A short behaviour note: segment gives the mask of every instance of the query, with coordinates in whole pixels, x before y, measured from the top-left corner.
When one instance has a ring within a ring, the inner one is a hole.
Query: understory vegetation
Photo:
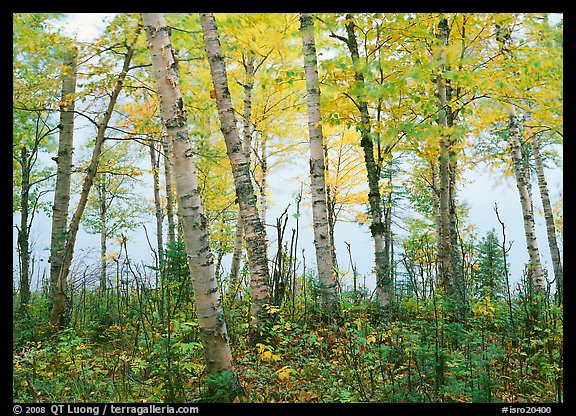
[[[230,344],[244,393],[236,402],[560,402],[563,394],[562,311],[550,294],[532,300],[526,282],[521,282],[511,294],[510,302],[504,297],[485,295],[471,299],[469,315],[465,322],[452,322],[445,313],[446,301],[438,294],[424,296],[407,282],[398,281],[393,307],[385,314],[376,306],[365,289],[343,286],[340,292],[341,316],[330,320],[324,319],[318,304],[318,280],[310,273],[286,279],[281,304],[269,306],[273,319],[269,339],[252,347],[247,341],[251,299],[245,286],[223,296]],[[182,244],[170,248],[164,270],[141,269],[125,261],[117,268],[116,283],[104,292],[87,288],[86,279],[71,291],[69,327],[55,334],[51,333],[45,294],[36,292],[26,312],[14,320],[14,400],[20,402],[192,402],[206,399],[203,353],[183,248]],[[158,289],[151,289],[151,275],[160,278]]]

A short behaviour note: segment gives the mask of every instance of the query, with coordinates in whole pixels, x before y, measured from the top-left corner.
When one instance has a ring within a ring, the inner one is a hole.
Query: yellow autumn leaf
[[[368,335],[366,339],[366,344],[368,345],[376,342],[376,336],[373,332],[372,334]]]
[[[280,356],[279,354],[275,354],[271,351],[269,350],[262,352],[261,357],[263,359],[271,359],[275,361],[279,361],[281,357]]]
[[[106,254],[105,260],[108,262],[117,261],[118,259],[119,254],[118,253],[116,250],[112,250],[112,251]]]
[[[290,378],[291,368],[287,366],[285,366],[280,369],[276,371],[275,372],[275,373],[281,381],[284,381]]]

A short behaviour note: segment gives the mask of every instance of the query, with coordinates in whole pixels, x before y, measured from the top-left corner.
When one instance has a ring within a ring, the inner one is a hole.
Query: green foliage
[[[505,275],[504,254],[494,229],[491,229],[481,241],[478,247],[478,257],[477,270],[473,275],[474,284],[473,295],[482,297],[485,296],[504,298],[505,294]]]

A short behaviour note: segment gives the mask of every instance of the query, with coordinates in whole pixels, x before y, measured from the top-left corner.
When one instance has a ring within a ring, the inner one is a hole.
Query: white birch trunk
[[[542,269],[536,234],[533,207],[533,203],[524,172],[520,143],[520,136],[516,116],[513,112],[509,116],[509,124],[510,130],[509,134],[510,150],[517,187],[519,194],[522,211],[527,250],[529,257],[529,266],[532,289],[537,292],[543,291],[545,287],[542,273]]]
[[[207,225],[207,219],[203,212],[195,167],[192,157],[192,147],[189,137],[185,110],[180,90],[177,66],[170,43],[169,32],[163,13],[141,13],[149,45],[154,76],[160,100],[161,112],[171,144],[174,167],[174,179],[178,204],[178,212],[182,226],[184,239],[193,286],[201,338],[205,356],[206,370],[209,375],[216,376],[227,372],[229,384],[225,386],[227,399],[236,395],[239,387],[239,382],[234,369],[220,295],[215,275],[213,256],[210,250],[210,243]],[[214,394],[217,386],[209,386]]]
[[[540,151],[535,135],[530,136],[530,142],[535,163],[538,182],[542,203],[546,225],[547,235],[555,279],[556,278],[557,292],[562,300],[563,295],[563,269],[562,260],[557,242],[553,211],[549,196],[548,187],[544,171],[544,168]]]
[[[229,160],[231,165],[240,212],[244,226],[245,239],[251,276],[252,306],[252,318],[250,334],[251,343],[255,343],[265,339],[271,317],[266,308],[270,301],[268,260],[264,226],[261,221],[257,208],[256,198],[250,177],[250,165],[245,153],[237,130],[235,117],[228,85],[228,81],[214,16],[210,13],[201,13],[200,17],[206,49],[214,86],[216,104],[221,122],[221,128],[225,141]]]
[[[51,297],[55,292],[55,288],[63,263],[64,250],[66,241],[67,221],[69,207],[73,146],[74,114],[74,96],[76,88],[77,58],[77,50],[75,49],[65,56],[63,68],[61,76],[62,80],[62,92],[59,127],[60,131],[57,158],[56,182],[54,193],[54,202],[52,210],[51,245],[50,266]]]
[[[320,94],[319,81],[318,77],[313,15],[308,13],[302,13],[300,16],[304,63],[307,92],[310,153],[310,171],[314,240],[318,273],[321,286],[321,299],[325,313],[332,314],[338,311],[338,300],[335,276],[335,268],[332,257],[327,213],[323,135],[321,123]]]

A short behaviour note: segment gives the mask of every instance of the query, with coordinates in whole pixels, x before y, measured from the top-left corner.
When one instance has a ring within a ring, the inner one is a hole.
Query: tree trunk
[[[267,191],[267,176],[268,172],[267,155],[267,137],[261,137],[261,156],[260,161],[261,171],[260,196],[260,212],[262,224],[266,227],[267,213],[267,199],[266,195]],[[264,234],[266,239],[266,228],[264,228]]]
[[[334,238],[336,219],[337,221],[336,202],[336,197],[332,195],[331,188],[327,183],[326,188],[327,218],[329,232],[330,248],[332,260],[336,274],[339,269],[337,259],[335,245],[335,236]],[[329,168],[328,147],[326,144],[324,147],[324,154],[326,177],[328,178],[329,172]]]
[[[107,262],[106,258],[107,246],[107,223],[106,218],[107,208],[105,174],[104,174],[100,183],[95,187],[98,193],[99,209],[100,232],[101,258],[100,285],[100,290],[104,293],[107,288]]]
[[[166,207],[168,224],[167,243],[169,245],[174,243],[176,239],[176,224],[174,212],[174,198],[173,183],[172,168],[171,147],[168,136],[164,135],[162,139],[162,143],[164,155],[164,168],[166,188],[166,199],[167,197]]]
[[[201,13],[200,16],[208,60],[210,65],[219,116],[234,179],[239,208],[244,226],[245,238],[251,275],[252,305],[252,318],[250,336],[252,344],[258,342],[266,336],[268,322],[270,317],[265,307],[270,303],[269,276],[266,241],[264,227],[259,216],[256,203],[256,198],[250,178],[250,166],[243,149],[237,128],[229,90],[227,77],[214,17],[212,13]]]
[[[244,227],[242,221],[242,217],[239,211],[236,218],[236,230],[234,242],[233,253],[231,263],[230,273],[229,278],[229,293],[235,294],[237,289],[241,263],[244,241]]]
[[[141,13],[149,45],[153,70],[159,96],[162,115],[171,144],[178,208],[193,286],[201,340],[205,352],[206,371],[210,375],[209,388],[216,399],[230,400],[238,394],[240,386],[233,364],[218,284],[215,277],[214,262],[211,251],[206,217],[203,211],[195,168],[186,120],[186,114],[179,86],[179,76],[176,62],[171,48],[168,28],[163,13]],[[225,376],[226,384],[218,386],[216,376]]]
[[[388,193],[386,203],[384,210],[384,255],[385,259],[384,268],[384,276],[393,286],[393,280],[391,262],[392,240],[392,233],[391,229],[392,223],[392,166],[389,166],[389,172]]]
[[[20,252],[20,282],[19,286],[20,292],[20,310],[25,311],[26,307],[29,303],[30,299],[30,259],[28,213],[29,207],[30,179],[30,160],[31,156],[26,147],[22,146],[20,157],[21,157],[22,176],[20,209],[21,212],[20,227],[18,231],[18,244]]]
[[[77,70],[77,51],[74,47],[64,58],[63,70],[61,75],[62,81],[62,93],[60,110],[59,139],[57,158],[56,180],[52,213],[50,271],[50,296],[52,300],[63,262],[64,250],[67,237],[67,221],[69,206],[73,148],[74,110],[74,96],[76,88]]]
[[[450,193],[449,152],[449,138],[443,132],[440,141],[439,172],[439,217],[440,221],[438,253],[440,284],[444,289],[448,297],[453,297],[453,268],[451,252],[452,252],[452,241],[450,235]],[[439,75],[438,88],[440,94],[444,93],[443,99],[445,103],[445,90]],[[445,126],[445,116],[439,116],[439,124]],[[440,101],[442,103],[442,95]]]
[[[105,133],[118,97],[123,86],[123,83],[127,74],[134,50],[134,46],[138,38],[139,29],[137,29],[137,34],[127,49],[121,73],[119,74],[107,108],[99,125],[95,143],[91,159],[83,183],[78,205],[70,223],[63,259],[63,263],[55,283],[51,316],[51,322],[57,329],[65,324],[66,300],[65,289],[72,261],[75,244],[81,218],[85,208],[98,166],[103,143],[105,139]]]
[[[447,131],[442,131],[440,140],[439,163],[439,233],[438,255],[440,283],[449,299],[454,303],[453,317],[459,321],[464,318],[465,304],[465,298],[463,277],[460,254],[458,250],[458,239],[455,190],[457,156],[454,149],[456,144],[455,138]],[[440,54],[437,58],[440,66],[440,72],[436,79],[438,115],[438,124],[446,129],[451,128],[454,124],[454,115],[450,105],[452,93],[452,89],[444,78],[444,73],[448,68],[444,54]],[[448,46],[450,29],[447,18],[441,18],[438,27],[439,31],[437,36],[439,43],[443,46]]]
[[[163,212],[160,193],[160,180],[159,175],[160,159],[156,154],[155,144],[152,141],[149,145],[149,151],[153,176],[154,196],[155,208],[156,224],[157,246],[157,267],[161,267],[163,263],[164,250],[163,237]]]
[[[309,13],[300,13],[300,30],[302,39],[306,85],[307,90],[309,138],[310,148],[310,172],[312,207],[314,240],[322,306],[325,313],[331,315],[338,312],[338,299],[334,265],[331,251],[329,230],[327,218],[326,189],[325,178],[324,147],[321,121],[320,92],[317,65],[316,49],[314,35],[314,24],[313,15]]]
[[[535,223],[533,211],[533,203],[524,172],[521,150],[520,133],[519,133],[517,120],[512,108],[509,118],[509,132],[510,152],[513,164],[513,169],[519,194],[522,211],[527,250],[529,258],[530,282],[535,293],[544,291],[544,282],[542,274],[542,270],[535,228]]]
[[[370,207],[371,223],[370,228],[374,243],[376,278],[376,293],[380,306],[384,308],[389,307],[392,299],[393,291],[392,285],[386,273],[386,262],[384,237],[385,229],[382,219],[381,198],[379,187],[379,168],[374,156],[374,149],[367,101],[363,92],[358,94],[355,103],[361,115],[361,124],[359,128],[361,135],[361,146],[363,150],[369,189],[368,199]],[[365,85],[363,73],[359,70],[360,62],[357,40],[354,31],[355,26],[351,15],[346,15],[348,21],[346,25],[347,37],[342,39],[347,45],[351,55],[357,86],[360,90],[364,90]]]
[[[440,199],[438,178],[439,174],[438,165],[437,161],[432,161],[432,159],[429,163],[431,175],[430,190],[431,188],[432,207],[433,211],[435,228],[436,248],[437,255],[440,251],[440,244],[441,240],[440,235],[441,224],[440,215]],[[438,266],[440,261],[436,260],[436,274],[437,278],[435,284],[441,286],[440,275]]]
[[[252,104],[252,92],[254,81],[255,72],[254,63],[250,55],[244,61],[244,66],[246,73],[246,81],[243,85],[244,93],[243,130],[242,147],[249,165],[250,165],[251,142],[252,134],[251,124]],[[229,279],[231,292],[236,294],[236,288],[238,284],[238,278],[243,248],[244,236],[244,228],[240,212],[238,212],[236,220],[236,231]]]
[[[450,230],[452,265],[452,272],[455,307],[455,318],[460,321],[465,319],[467,307],[466,302],[466,292],[462,254],[460,250],[460,241],[458,229],[458,222],[456,192],[456,181],[458,158],[456,151],[457,145],[457,137],[451,133],[449,136],[449,178]],[[454,112],[451,106],[453,90],[448,79],[446,89],[446,101],[443,106],[446,112],[446,119],[447,127],[450,128],[454,127],[455,117]],[[446,37],[446,44],[449,41]]]
[[[262,224],[266,227],[267,215],[267,200],[266,196],[267,188],[267,176],[268,172],[267,155],[267,138],[265,133],[260,133],[256,139],[255,137],[255,149],[254,153],[256,158],[254,162],[260,166],[261,172],[260,183],[254,174],[254,180],[259,192],[260,217]],[[266,229],[265,227],[264,231],[266,239]]]
[[[532,135],[530,138],[530,142],[535,163],[537,176],[544,214],[546,225],[548,243],[550,251],[557,288],[560,300],[563,298],[563,268],[562,261],[556,238],[556,231],[554,223],[554,219],[552,206],[550,200],[547,183],[544,172],[544,168],[536,136]]]

